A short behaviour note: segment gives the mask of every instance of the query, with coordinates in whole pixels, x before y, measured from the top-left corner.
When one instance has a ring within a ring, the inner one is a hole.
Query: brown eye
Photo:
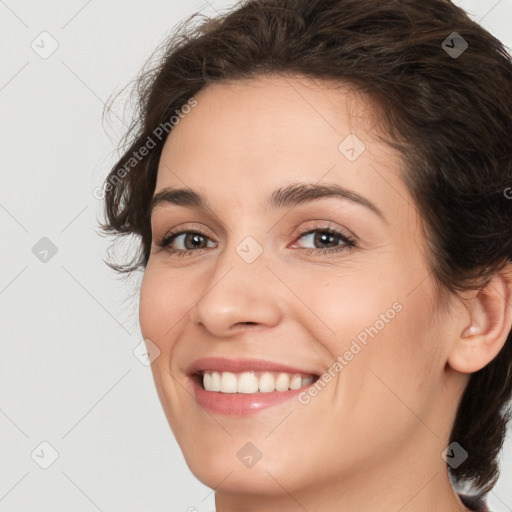
[[[180,232],[167,234],[161,241],[157,243],[158,246],[164,248],[171,253],[177,253],[181,255],[188,254],[197,250],[206,248],[211,246],[215,247],[215,245],[212,241],[212,245],[208,246],[209,238],[201,232],[195,231],[182,231]]]
[[[355,247],[356,245],[354,240],[340,231],[329,228],[316,228],[300,233],[299,240],[304,239],[313,246],[312,248],[302,247],[310,253],[319,252],[338,252],[345,249],[349,249]]]

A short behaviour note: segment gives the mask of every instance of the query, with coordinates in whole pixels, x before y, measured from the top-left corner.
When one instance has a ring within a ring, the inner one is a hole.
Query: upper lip
[[[220,357],[208,357],[195,360],[188,368],[188,375],[200,373],[206,371],[213,371],[239,373],[247,371],[261,371],[308,374],[314,376],[319,375],[307,369],[295,367],[271,361],[259,359],[250,359],[246,358],[232,359]]]

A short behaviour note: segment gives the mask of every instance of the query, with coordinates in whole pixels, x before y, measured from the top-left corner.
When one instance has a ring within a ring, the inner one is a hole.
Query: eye
[[[313,244],[312,248],[300,246],[298,247],[308,255],[315,254],[337,253],[345,250],[349,250],[357,246],[353,238],[339,230],[323,225],[325,226],[315,226],[307,230],[300,232],[296,240],[303,240],[308,244]],[[208,236],[198,230],[181,230],[167,233],[156,245],[171,254],[179,256],[190,256],[194,253],[201,253],[206,249],[218,246]],[[296,242],[292,247],[297,247]]]
[[[172,254],[176,254],[180,256],[189,255],[193,252],[209,247],[215,247],[215,242],[208,245],[208,241],[212,242],[208,237],[199,231],[194,231],[190,230],[188,231],[170,232],[161,240],[156,245]],[[175,247],[171,246],[174,243]]]
[[[341,231],[325,226],[324,227],[318,226],[300,233],[298,239],[302,239],[314,246],[313,248],[304,248],[307,254],[319,253],[327,253],[338,252],[355,247],[356,245],[355,240]]]

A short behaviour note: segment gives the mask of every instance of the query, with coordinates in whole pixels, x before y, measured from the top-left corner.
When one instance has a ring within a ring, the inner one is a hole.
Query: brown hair
[[[105,222],[101,227],[106,234],[140,236],[139,250],[130,263],[108,265],[123,273],[146,268],[151,246],[151,227],[147,209],[154,191],[161,150],[172,127],[171,117],[178,123],[183,108],[201,89],[218,80],[240,80],[270,73],[308,76],[351,86],[366,94],[378,108],[383,131],[389,135],[388,143],[402,152],[406,168],[403,178],[419,209],[429,249],[428,261],[437,286],[444,293],[478,289],[512,259],[512,59],[502,43],[447,0],[245,0],[223,15],[197,23],[197,14],[179,25],[156,54],[156,64],[147,64],[136,81],[138,112],[124,140],[123,154],[105,179]],[[499,476],[498,459],[511,417],[510,402],[512,391],[512,333],[503,348],[487,366],[471,375],[460,403],[450,439],[469,451],[468,459],[450,473],[457,483],[471,483],[483,496],[491,490]],[[463,49],[453,32],[457,32],[469,46],[459,55],[450,50]],[[152,145],[150,151],[140,159],[141,147]]]

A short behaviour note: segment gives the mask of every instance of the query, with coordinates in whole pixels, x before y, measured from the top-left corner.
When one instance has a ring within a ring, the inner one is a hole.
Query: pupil
[[[320,239],[320,243],[326,244],[331,243],[332,243],[334,236],[334,235],[327,233],[325,233],[325,232],[321,234]]]
[[[195,234],[191,235],[189,235],[189,239],[194,247],[197,247],[201,245],[201,235]]]

